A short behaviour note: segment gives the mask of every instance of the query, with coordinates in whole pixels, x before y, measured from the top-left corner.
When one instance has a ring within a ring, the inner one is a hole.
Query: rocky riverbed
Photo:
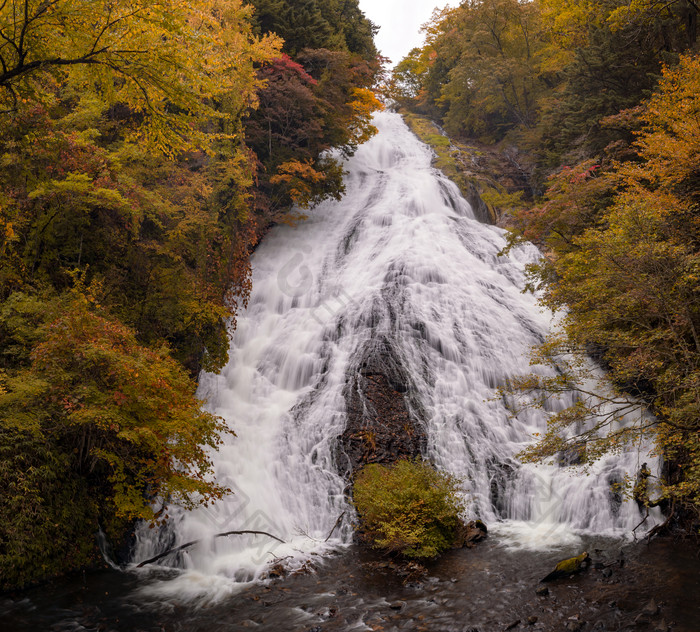
[[[294,574],[274,576],[262,583],[246,586],[223,600],[212,603],[204,590],[198,593],[194,585],[190,600],[163,596],[163,571],[138,576],[109,569],[0,599],[0,629],[10,632],[50,631],[151,632],[225,632],[241,630],[319,632],[363,630],[446,632],[499,632],[504,630],[583,631],[653,631],[696,632],[700,627],[700,576],[696,546],[662,539],[646,544],[621,544],[619,540],[586,538],[581,543],[590,553],[594,564],[586,571],[572,577],[545,584],[539,582],[559,560],[576,551],[562,549],[545,552],[509,550],[496,533],[476,548],[451,551],[422,571],[408,569],[357,546],[324,558],[318,557]]]

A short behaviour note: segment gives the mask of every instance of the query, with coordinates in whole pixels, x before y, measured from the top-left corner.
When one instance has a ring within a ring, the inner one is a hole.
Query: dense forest
[[[343,193],[342,166],[325,151],[334,146],[347,155],[374,132],[369,115],[379,104],[370,89],[381,66],[373,41],[375,28],[359,10],[357,0],[204,0],[194,3],[147,1],[6,0],[0,3],[0,436],[0,588],[18,586],[84,566],[96,558],[95,534],[100,528],[116,546],[136,520],[163,521],[172,500],[194,507],[228,492],[206,478],[211,465],[206,451],[228,431],[221,419],[203,411],[195,393],[199,370],[217,371],[227,362],[229,327],[250,292],[249,254],[266,229],[275,223],[299,221],[298,209]],[[162,509],[151,505],[155,497],[164,500]]]
[[[669,514],[697,523],[700,500],[700,221],[700,61],[697,42],[699,5],[692,0],[661,2],[646,0],[532,0],[474,0],[435,13],[425,28],[426,42],[397,65],[392,80],[392,94],[405,108],[436,120],[454,139],[470,140],[500,151],[521,175],[521,185],[502,192],[503,221],[511,229],[511,248],[525,238],[542,247],[543,262],[530,268],[530,285],[542,291],[544,304],[562,313],[562,329],[535,352],[534,361],[555,367],[557,378],[529,375],[516,380],[505,394],[520,395],[521,405],[547,406],[549,399],[568,389],[578,390],[578,403],[552,416],[548,432],[524,456],[539,459],[566,450],[575,462],[587,462],[627,441],[651,439],[665,459],[664,482],[650,499],[642,473],[634,494],[641,503],[666,506]],[[585,354],[605,368],[618,390],[601,402],[580,386],[592,375]],[[644,403],[657,417],[655,421],[640,415],[637,422],[623,429],[615,424],[621,413],[636,410]]]

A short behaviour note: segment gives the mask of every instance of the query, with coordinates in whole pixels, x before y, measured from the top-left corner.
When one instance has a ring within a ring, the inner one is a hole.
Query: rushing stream
[[[482,518],[490,526],[490,541],[479,550],[456,552],[433,571],[446,587],[438,592],[453,605],[438,627],[430,626],[436,596],[426,587],[416,600],[425,603],[416,619],[399,617],[406,605],[391,610],[399,620],[382,629],[467,629],[464,600],[478,597],[481,609],[503,611],[482,632],[508,622],[509,611],[558,558],[596,547],[612,556],[642,518],[636,504],[611,492],[611,485],[636,472],[643,460],[656,469],[659,465],[642,450],[603,459],[585,477],[559,465],[522,466],[513,457],[545,427],[546,411],[513,416],[496,391],[510,376],[530,372],[528,351],[548,334],[553,320],[524,289],[524,267],[539,255],[534,247],[521,247],[502,257],[498,254],[505,244],[503,230],[478,222],[455,186],[431,167],[432,152],[411,134],[398,114],[387,112],[375,115],[379,134],[347,161],[346,197],[319,205],[297,227],[279,226],[269,233],[254,255],[253,291],[249,306],[238,318],[228,366],[218,375],[204,375],[200,393],[234,431],[215,456],[216,479],[236,492],[215,505],[189,513],[174,511],[165,530],[140,529],[133,558],[135,563],[194,539],[201,543],[159,560],[159,571],[145,569],[125,576],[116,590],[123,607],[95,605],[108,629],[136,629],[133,618],[140,612],[143,629],[205,630],[285,629],[279,617],[262,618],[253,612],[261,598],[269,615],[283,601],[289,630],[378,629],[366,616],[391,598],[412,599],[370,563],[374,576],[358,589],[356,570],[368,565],[352,544],[354,514],[345,496],[347,482],[339,473],[338,438],[345,428],[347,389],[367,354],[390,355],[404,373],[407,405],[427,434],[426,456],[439,467],[463,479],[469,514]],[[296,576],[287,587],[282,580],[266,579],[271,565],[281,561]],[[279,537],[285,544],[264,536],[213,537],[230,530],[261,530]],[[93,629],[76,615],[75,626],[54,629]],[[113,622],[120,613],[133,623],[121,628]],[[160,604],[160,615],[142,613],[153,603]],[[198,609],[200,614],[190,620],[182,608]],[[601,630],[613,619],[600,616]],[[488,581],[472,572],[488,570]],[[313,564],[318,572],[303,574]]]

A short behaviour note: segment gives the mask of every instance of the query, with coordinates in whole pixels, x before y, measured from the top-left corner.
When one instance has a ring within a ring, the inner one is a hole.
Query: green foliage
[[[447,474],[437,471],[427,462],[401,460],[390,466],[371,464],[364,466],[356,476],[353,491],[354,503],[359,515],[362,533],[375,547],[413,557],[433,557],[452,546],[461,525],[460,514],[464,508],[459,492],[459,482]]]
[[[93,562],[97,554],[94,536],[98,519],[98,508],[84,480],[71,466],[71,454],[57,450],[52,438],[8,428],[0,426],[0,480],[3,490],[0,506],[0,570],[0,591],[26,585],[37,580],[51,577]]]
[[[607,146],[622,142],[629,143],[632,139],[630,131],[621,126],[604,124],[606,117],[617,114],[623,110],[634,107],[650,94],[658,80],[662,63],[673,56],[669,53],[649,45],[637,36],[637,25],[629,25],[624,29],[613,32],[607,25],[589,28],[587,46],[575,49],[573,59],[562,71],[563,84],[557,96],[543,103],[539,125],[539,138],[547,167],[557,166],[563,161],[579,161],[582,157],[599,156]]]
[[[284,41],[284,51],[294,56],[304,48],[324,48],[329,47],[331,37],[333,32],[331,26],[322,14],[321,9],[317,0],[299,0],[295,2],[288,2],[284,0],[253,0],[252,4],[256,9],[256,19],[262,33],[271,32],[278,34]]]
[[[423,80],[430,67],[424,57],[424,51],[419,48],[415,48],[410,51],[409,55],[396,64],[393,70],[390,87],[391,96],[400,103],[404,104],[419,96],[423,84]]]
[[[256,8],[255,17],[260,33],[274,32],[284,40],[284,51],[293,57],[304,49],[318,49],[341,50],[356,54],[367,60],[376,57],[377,53],[373,40],[376,29],[361,11],[357,0],[253,0],[249,3]]]

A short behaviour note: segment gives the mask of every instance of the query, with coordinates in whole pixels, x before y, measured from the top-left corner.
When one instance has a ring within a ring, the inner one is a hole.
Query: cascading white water
[[[162,561],[187,570],[169,589],[196,594],[256,579],[271,560],[295,558],[350,542],[352,510],[344,497],[346,482],[336,473],[334,451],[345,424],[344,390],[368,344],[388,343],[410,377],[411,397],[420,402],[428,437],[427,456],[438,466],[464,479],[470,512],[483,518],[503,541],[514,546],[549,547],[575,541],[577,531],[618,534],[631,529],[642,519],[634,502],[611,503],[610,484],[635,471],[646,458],[630,452],[600,461],[587,476],[575,476],[560,466],[522,466],[513,458],[546,424],[545,412],[531,412],[512,418],[504,402],[493,395],[509,376],[530,372],[528,353],[548,333],[552,319],[531,294],[523,294],[525,265],[538,257],[535,247],[520,247],[504,258],[497,255],[505,244],[503,230],[477,222],[455,185],[431,168],[432,151],[413,136],[398,114],[386,112],[375,115],[379,133],[347,161],[346,195],[341,202],[325,202],[309,213],[309,219],[296,227],[278,226],[265,239],[254,255],[253,292],[248,309],[239,316],[229,363],[220,375],[203,375],[200,390],[212,411],[224,417],[234,433],[215,456],[216,479],[236,492],[214,506],[189,513],[173,511],[170,528],[156,537],[152,531],[140,533],[135,559],[144,559],[168,547],[200,538],[203,543]],[[286,541],[284,545],[263,536],[212,537],[219,532],[245,529],[264,530]]]

